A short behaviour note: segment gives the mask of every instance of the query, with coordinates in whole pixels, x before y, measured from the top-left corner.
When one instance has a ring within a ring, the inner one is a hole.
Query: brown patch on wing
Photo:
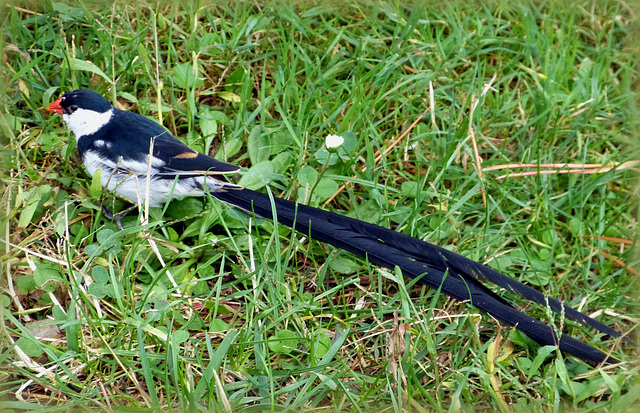
[[[195,170],[191,171],[186,171],[185,170],[186,174],[207,175],[207,176],[214,175],[222,175],[230,173],[231,172],[224,172],[212,170]],[[181,172],[181,174],[185,174],[182,171]]]
[[[198,152],[192,151],[193,152],[189,151],[190,152],[184,152],[174,156],[174,158],[185,159],[190,159],[195,158],[198,156]]]
[[[208,175],[206,176],[215,175],[222,175],[229,174],[237,172],[237,170],[233,171],[217,171],[213,169],[209,170],[181,170],[173,168],[168,168],[164,168],[169,171],[173,171],[181,175]]]
[[[234,184],[228,184],[230,185],[226,185],[217,190],[216,192],[226,192],[229,190],[238,190],[245,189],[244,187]],[[236,208],[243,209],[239,207],[238,207]]]

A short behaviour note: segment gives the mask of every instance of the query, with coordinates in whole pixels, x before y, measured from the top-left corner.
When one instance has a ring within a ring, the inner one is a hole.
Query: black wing
[[[180,174],[185,172],[199,175],[208,174],[224,174],[236,172],[240,169],[238,166],[223,162],[193,150],[176,138],[162,126],[144,116],[131,112],[115,110],[115,119],[110,123],[111,127],[105,134],[105,140],[110,140],[117,144],[110,147],[113,152],[117,151],[120,153],[111,153],[117,158],[121,156],[124,160],[130,160],[145,163],[148,154],[152,138],[153,140],[153,154],[152,165],[158,169],[158,173],[172,175]],[[142,152],[140,148],[146,148]],[[145,168],[140,172],[144,172]]]

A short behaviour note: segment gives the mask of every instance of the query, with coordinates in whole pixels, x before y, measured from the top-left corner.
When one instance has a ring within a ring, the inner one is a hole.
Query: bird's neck
[[[113,115],[114,110],[112,109],[106,112],[102,113],[90,110],[78,109],[70,115],[64,113],[63,118],[66,124],[76,137],[77,141],[84,136],[94,134],[110,121]]]

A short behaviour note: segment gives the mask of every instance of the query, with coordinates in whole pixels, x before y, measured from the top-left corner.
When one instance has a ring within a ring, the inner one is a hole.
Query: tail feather
[[[601,332],[614,337],[619,337],[620,333],[608,326],[563,303],[509,277],[491,268],[446,249],[394,231],[366,223],[362,223],[369,233],[376,236],[386,244],[395,246],[416,257],[424,257],[430,262],[438,261],[441,266],[450,268],[450,271],[455,271],[460,274],[467,275],[476,279],[485,279],[511,292],[516,293],[524,298],[548,307],[556,313],[563,313],[569,319],[594,328]]]
[[[418,282],[436,289],[459,301],[466,301],[500,321],[513,326],[542,345],[556,345],[562,350],[590,364],[613,363],[618,361],[599,350],[566,335],[558,336],[552,328],[518,310],[481,283],[480,277],[537,303],[549,306],[553,311],[564,314],[567,318],[592,327],[606,334],[616,337],[621,336],[617,331],[568,306],[490,268],[445,249],[392,230],[326,211],[245,189],[212,192],[212,196],[241,209],[265,218],[273,219],[275,208],[277,221],[319,241],[328,243],[367,259],[372,263],[392,269],[398,266],[409,278],[418,278]]]

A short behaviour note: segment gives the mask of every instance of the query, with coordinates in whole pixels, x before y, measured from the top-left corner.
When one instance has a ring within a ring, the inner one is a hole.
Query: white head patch
[[[103,113],[101,113],[91,110],[79,108],[71,114],[63,114],[63,119],[69,128],[75,135],[78,141],[83,136],[92,134],[96,132],[110,120],[113,115],[113,109]]]

